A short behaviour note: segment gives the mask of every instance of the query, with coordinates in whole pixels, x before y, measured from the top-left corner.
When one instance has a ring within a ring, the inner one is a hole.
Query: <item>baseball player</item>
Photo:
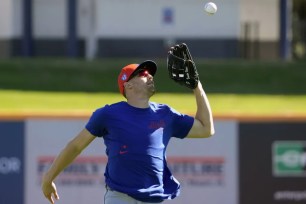
[[[207,138],[214,134],[214,125],[210,105],[199,79],[197,70],[186,44],[182,44],[173,46],[168,53],[167,63],[170,79],[193,90],[197,106],[196,112],[194,117],[180,113],[167,105],[151,102],[150,98],[155,92],[153,77],[158,69],[156,63],[149,60],[139,64],[131,64],[123,67],[118,77],[119,92],[128,100],[104,106],[96,110],[90,118],[84,129],[71,141],[67,145],[57,157],[50,168],[43,177],[42,184],[42,190],[46,198],[52,203],[59,198],[54,180],[95,138],[102,137],[106,146],[106,153],[108,161],[105,171],[106,192],[104,199],[104,204],[139,204],[160,203],[167,199],[172,199],[178,196],[180,191],[180,185],[168,168],[165,154],[168,143],[172,137],[181,138]]]

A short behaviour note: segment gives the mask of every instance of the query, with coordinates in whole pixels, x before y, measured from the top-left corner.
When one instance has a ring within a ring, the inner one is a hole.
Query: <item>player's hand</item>
[[[54,204],[54,197],[57,200],[59,200],[59,197],[57,191],[56,186],[54,182],[45,182],[43,178],[42,186],[42,188],[41,186],[44,195],[50,202],[50,203]]]

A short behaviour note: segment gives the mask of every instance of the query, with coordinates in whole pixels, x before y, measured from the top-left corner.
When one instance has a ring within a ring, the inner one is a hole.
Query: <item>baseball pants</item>
[[[112,190],[108,187],[106,187],[106,192],[104,198],[104,204],[155,204],[157,203],[152,203],[142,202],[135,199],[131,197],[126,194],[116,191]]]

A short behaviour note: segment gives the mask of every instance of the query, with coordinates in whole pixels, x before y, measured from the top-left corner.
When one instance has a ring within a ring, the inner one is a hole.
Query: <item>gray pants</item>
[[[104,204],[152,204],[154,203],[150,203],[138,201],[135,199],[131,197],[126,194],[116,191],[109,189],[111,188],[106,187],[106,192],[104,198]],[[156,204],[155,202],[154,204]]]

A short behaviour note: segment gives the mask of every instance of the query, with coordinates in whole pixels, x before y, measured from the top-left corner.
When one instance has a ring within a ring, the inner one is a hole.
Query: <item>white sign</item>
[[[237,173],[238,169],[237,164],[237,126],[236,122],[227,121],[225,122],[215,122],[216,129],[216,133],[213,137],[206,139],[172,139],[167,150],[167,154],[168,164],[174,175],[178,179],[182,186],[181,195],[173,200],[164,203],[187,204],[198,204],[203,201],[212,204],[218,204],[226,202],[228,204],[237,204]],[[26,180],[25,184],[26,194],[26,200],[25,204],[39,203],[43,204],[48,202],[44,197],[41,190],[40,185],[42,175],[48,169],[55,158],[69,141],[84,128],[86,120],[61,120],[31,120],[26,122]],[[107,160],[105,156],[105,148],[103,143],[103,139],[96,139],[68,168],[57,177],[56,182],[61,203],[96,204],[102,204],[105,191],[104,182],[104,171]]]

